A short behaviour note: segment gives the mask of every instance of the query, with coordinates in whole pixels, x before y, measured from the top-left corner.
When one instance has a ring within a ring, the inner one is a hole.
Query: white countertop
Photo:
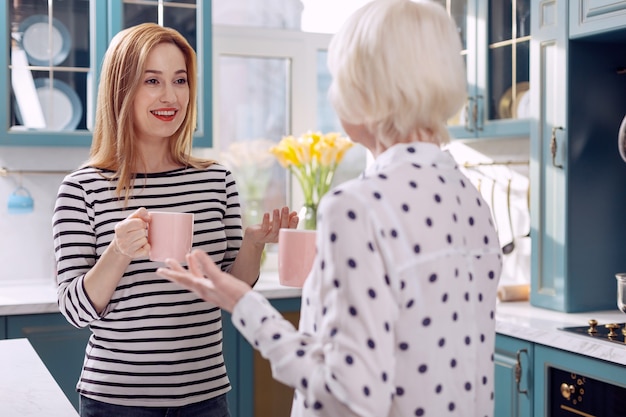
[[[57,302],[56,284],[50,280],[45,281],[36,281],[26,284],[12,283],[0,284],[0,316],[28,314],[53,313],[59,312]],[[301,294],[301,288],[285,287],[278,282],[278,275],[276,271],[268,271],[262,273],[254,289],[262,294],[269,299],[299,297]]]
[[[32,347],[27,339],[11,339],[9,340],[0,340],[0,414],[4,417],[64,417],[79,416],[76,411]]]
[[[562,327],[579,326],[587,326],[588,319],[596,319],[600,325],[626,322],[626,316],[617,309],[608,311],[577,313],[566,313],[535,307],[526,302],[498,302],[496,314],[496,329],[498,333],[588,356],[601,359],[626,366],[626,344],[594,339],[588,336],[557,330]],[[0,316],[24,314],[53,313],[58,311],[56,299],[56,289],[53,283],[35,283],[26,285],[0,285]],[[277,273],[273,271],[262,272],[255,289],[270,299],[299,297],[302,289],[283,286],[278,283]]]
[[[596,319],[599,327],[609,323],[625,323],[626,315],[617,309],[605,311],[576,313],[564,313],[531,306],[528,302],[499,302],[497,306],[496,319],[496,329],[497,333],[514,337],[556,348],[626,366],[626,344],[596,339],[588,336],[557,330],[564,327],[587,326],[590,319]],[[618,339],[623,340],[624,336],[619,335]]]

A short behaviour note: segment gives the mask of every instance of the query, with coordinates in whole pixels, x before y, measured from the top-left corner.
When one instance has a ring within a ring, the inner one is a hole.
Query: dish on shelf
[[[622,159],[626,162],[626,116],[624,116],[620,125],[618,133],[618,147],[619,153]]]
[[[48,15],[38,14],[29,17],[23,20],[19,26],[19,31],[21,34],[21,45],[27,55],[29,61],[32,65],[45,66],[61,64],[68,57],[71,47],[71,37],[69,32],[64,24],[55,18],[50,19]]]
[[[513,104],[511,114],[512,112],[512,117],[517,119],[528,118],[530,117],[530,95],[528,90],[518,93],[516,99]]]
[[[74,130],[78,125],[82,116],[83,109],[80,99],[75,91],[69,85],[62,81],[48,78],[35,78],[34,82],[38,98],[43,112],[46,125],[45,129],[57,131],[68,130]],[[22,118],[18,106],[16,106],[16,116],[19,122],[23,124]]]
[[[528,113],[528,105],[527,101],[521,102],[523,100],[528,100],[529,96],[528,94],[529,86],[529,82],[520,82],[515,85],[516,93],[515,99],[513,99],[513,86],[506,90],[499,102],[499,115],[501,119],[519,118],[528,117],[528,114],[522,115],[521,112]],[[520,114],[517,113],[519,108]]]

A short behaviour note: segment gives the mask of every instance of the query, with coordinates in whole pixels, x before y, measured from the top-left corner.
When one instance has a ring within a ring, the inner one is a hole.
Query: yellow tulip
[[[284,136],[278,144],[270,148],[270,153],[275,156],[283,168],[289,169],[301,185],[305,200],[305,205],[316,209],[322,196],[329,190],[336,168],[343,158],[346,152],[353,144],[350,140],[335,132],[325,133],[308,131],[298,137],[290,136]],[[309,224],[307,228],[312,228]]]

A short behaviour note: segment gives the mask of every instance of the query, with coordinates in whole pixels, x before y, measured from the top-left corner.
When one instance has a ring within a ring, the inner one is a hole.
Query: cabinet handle
[[[516,387],[518,394],[523,394],[528,395],[528,390],[522,390],[520,389],[522,373],[521,362],[521,354],[523,353],[528,354],[528,350],[526,349],[521,349],[516,352],[515,378],[516,382]]]
[[[470,132],[474,132],[475,120],[475,109],[476,111],[475,102],[475,98],[471,96],[467,99],[465,115],[466,113],[465,125],[465,129]]]
[[[556,131],[559,130],[564,130],[564,128],[559,126],[555,127],[553,127],[552,130],[551,141],[550,146],[552,158],[552,163],[554,167],[558,168],[563,169],[563,165],[561,164],[556,164],[557,143],[556,136]]]
[[[478,131],[483,131],[484,126],[483,121],[484,121],[483,112],[484,107],[483,105],[483,101],[484,97],[482,95],[478,95],[474,105],[474,123]]]

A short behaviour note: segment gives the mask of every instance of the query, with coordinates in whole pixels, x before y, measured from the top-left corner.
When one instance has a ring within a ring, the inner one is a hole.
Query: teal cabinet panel
[[[6,318],[0,316],[0,339],[5,339],[7,338],[6,327]]]
[[[605,401],[606,395],[610,390],[592,386],[592,380],[609,384],[626,394],[626,366],[623,366],[537,344],[534,351],[534,374],[535,386],[534,415],[539,416],[555,415],[556,408],[562,412],[563,407],[576,411],[561,415],[586,415],[619,416],[623,415],[626,404],[623,400],[624,396],[620,395],[617,399],[621,405],[616,409],[614,404],[609,401]],[[608,407],[598,412],[596,407]],[[565,386],[567,398],[562,393]],[[565,371],[559,375],[553,371]],[[588,407],[594,407],[592,415]],[[609,407],[613,407],[609,412]]]
[[[233,390],[228,393],[229,408],[232,416],[243,417],[265,416],[280,417],[289,417],[293,390],[272,379],[269,363],[241,336],[231,322],[231,316],[227,313],[223,313],[224,352],[227,369]],[[300,308],[300,298],[270,299],[272,305],[297,327]]]
[[[626,86],[626,80],[619,73],[626,50],[626,43],[604,40],[568,39],[567,26],[562,23],[568,12],[568,0],[533,2],[533,40],[531,47],[531,84],[541,87],[531,91],[531,100],[537,104],[533,109],[530,138],[531,212],[531,234],[533,249],[531,255],[531,305],[567,312],[580,312],[615,308],[616,283],[614,273],[626,270],[626,259],[621,241],[621,230],[626,230],[626,219],[622,214],[626,198],[626,164],[621,160],[617,148],[617,133],[626,108],[626,97],[620,93]]]
[[[71,403],[78,409],[78,395],[75,389],[82,368],[86,345],[91,333],[89,329],[78,329],[70,325],[60,313],[56,314],[19,315],[6,317],[6,338],[27,338]]]
[[[626,0],[574,0],[570,6],[569,17],[569,38],[576,38],[601,34],[621,29],[626,29]]]
[[[565,272],[565,256],[566,236],[565,227],[567,219],[566,203],[567,199],[566,184],[567,162],[563,156],[566,145],[567,121],[566,103],[568,42],[567,41],[567,27],[559,24],[567,12],[567,0],[533,3],[532,15],[537,18],[532,20],[533,41],[531,45],[531,83],[541,87],[531,90],[531,101],[535,102],[531,124],[530,143],[531,223],[532,250],[531,255],[531,303],[536,306],[558,310],[566,310],[565,293],[567,284]]]
[[[496,343],[494,359],[495,367],[495,416],[528,417],[533,417],[533,384],[532,380],[533,364],[533,346],[530,342],[498,334],[496,338]]]

